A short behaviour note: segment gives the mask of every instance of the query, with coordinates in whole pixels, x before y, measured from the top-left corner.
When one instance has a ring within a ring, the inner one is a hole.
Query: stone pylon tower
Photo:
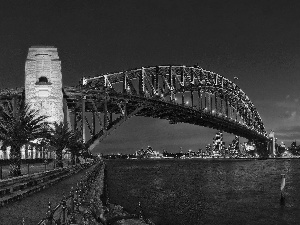
[[[29,50],[25,66],[25,101],[34,109],[38,109],[41,115],[50,116],[47,120],[49,122],[57,122],[59,123],[64,121],[63,104],[62,82],[61,63],[59,59],[58,53],[56,48],[52,46],[31,46]]]
[[[272,129],[271,132],[269,134],[269,141],[270,139],[269,146],[269,154],[271,157],[275,157],[276,155],[276,148],[275,146],[276,142],[275,133]]]

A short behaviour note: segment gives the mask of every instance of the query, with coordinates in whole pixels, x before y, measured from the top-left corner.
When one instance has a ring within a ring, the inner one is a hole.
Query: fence
[[[97,203],[94,198],[90,198],[87,196],[95,196],[95,188],[92,194],[90,192],[93,184],[97,178],[99,179],[103,178],[104,163],[99,162],[92,171],[86,174],[76,186],[76,189],[72,188],[70,193],[67,197],[66,195],[57,206],[53,208],[50,202],[48,204],[48,210],[45,218],[41,220],[38,224],[41,225],[58,225],[81,224],[90,224],[87,222],[92,220],[96,222],[100,222],[102,218],[98,218],[101,213],[99,214],[98,210],[102,208]]]
[[[80,225],[78,224],[87,225],[103,225],[112,224],[118,220],[127,219],[131,219],[135,220],[135,224],[142,224],[146,225],[149,224],[153,225],[154,223],[150,219],[144,218],[140,201],[137,208],[137,214],[130,214],[125,211],[122,206],[110,204],[108,197],[107,188],[104,181],[106,169],[104,162],[99,162],[92,171],[86,174],[76,186],[76,189],[72,188],[70,194],[64,197],[58,205],[53,208],[50,202],[48,204],[48,210],[45,218],[40,221],[37,225]]]
[[[23,175],[41,172],[51,169],[55,168],[55,162],[51,159],[45,161],[45,160],[40,159],[38,160],[22,160],[21,169],[22,176]],[[8,160],[4,160],[0,162],[0,180],[9,178],[9,165],[10,161]]]

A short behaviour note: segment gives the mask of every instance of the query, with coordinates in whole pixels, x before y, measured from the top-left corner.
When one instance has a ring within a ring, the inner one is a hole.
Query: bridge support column
[[[92,117],[92,131],[94,137],[96,133],[96,122],[95,117],[95,113],[93,110]]]
[[[236,119],[235,119],[237,123],[238,121],[238,104],[236,104],[236,108],[235,113]]]
[[[206,95],[208,94],[204,93],[204,106],[206,110],[207,108],[207,96]]]
[[[218,100],[217,93],[214,94],[215,98],[215,107],[216,115],[219,111],[218,104]]]
[[[198,92],[198,109],[201,110],[202,110],[202,91],[201,93],[199,89]]]
[[[73,122],[74,120],[73,131],[76,132],[77,128],[77,117],[76,119],[77,116],[76,109],[74,109],[74,118]]]
[[[213,106],[213,99],[211,95],[212,94],[209,94],[210,104],[210,112],[212,115],[212,109],[213,111],[212,107],[213,108],[212,104]]]
[[[109,112],[110,117],[109,122],[110,120],[110,125],[113,121],[113,116],[112,112]]]
[[[107,96],[105,96],[104,103],[104,119],[103,123],[104,129],[103,127],[104,133],[107,129],[108,125],[108,112],[107,107],[108,109],[107,104]]]
[[[226,102],[225,107],[225,112],[228,119],[230,117],[229,112],[229,106],[227,98],[226,100],[225,104]]]
[[[83,96],[82,99],[82,139],[83,143],[86,143],[86,139],[85,135],[86,131],[85,126],[85,110],[86,96]]]
[[[223,101],[220,97],[220,109],[221,107],[220,111],[223,116],[225,113],[224,106],[223,105]]]
[[[159,68],[157,65],[155,75],[155,83],[156,81],[155,85],[156,93],[160,94],[159,91],[160,93],[159,88]]]
[[[126,94],[127,92],[127,78],[125,72],[123,75],[123,94]]]
[[[16,116],[17,106],[17,99],[18,101],[17,96],[14,96],[12,99],[13,114],[14,118]]]

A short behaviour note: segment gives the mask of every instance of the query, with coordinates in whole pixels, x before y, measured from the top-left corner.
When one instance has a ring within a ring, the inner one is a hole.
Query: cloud
[[[275,132],[275,137],[277,137],[279,141],[285,141],[289,146],[289,142],[296,140],[300,140],[300,105],[297,99],[299,98],[294,98],[288,95],[281,100],[262,100],[254,102],[254,103],[258,110],[268,133],[272,128]]]
[[[281,101],[277,101],[275,102],[275,106],[282,108],[289,109],[294,109],[299,108],[299,104],[297,104],[298,100],[296,102],[296,98],[294,101],[289,100],[288,102],[287,100]]]
[[[291,142],[295,140],[300,140],[300,125],[294,125],[296,126],[282,127],[275,130],[275,137],[276,137],[281,141],[287,141]]]

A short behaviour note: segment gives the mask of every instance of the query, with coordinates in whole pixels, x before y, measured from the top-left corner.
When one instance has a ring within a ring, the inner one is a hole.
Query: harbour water
[[[238,160],[229,160],[169,159],[167,160],[106,160],[108,172],[108,189],[110,202],[122,205],[127,210],[132,213],[138,213],[138,202],[141,202],[144,215],[159,225],[224,224],[300,224],[300,159]],[[281,177],[282,173],[286,174],[285,196],[286,195],[285,205],[280,205],[280,191]]]

